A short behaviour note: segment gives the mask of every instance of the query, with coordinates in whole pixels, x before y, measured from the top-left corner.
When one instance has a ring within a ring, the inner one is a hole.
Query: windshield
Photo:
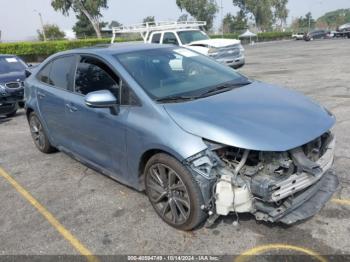
[[[184,48],[172,48],[162,48],[150,50],[145,50],[114,55],[124,67],[153,99],[158,100],[165,98],[178,96],[197,97],[221,85],[225,85],[229,84],[237,86],[247,84],[248,80],[242,75],[230,68],[220,64],[205,56]]]
[[[178,32],[178,35],[183,45],[189,44],[189,43],[202,40],[206,40],[210,38],[203,32],[198,30],[194,30],[192,31],[182,31]]]
[[[17,72],[24,71],[26,67],[25,63],[23,61],[16,57],[0,57],[0,74],[7,74],[13,72]]]

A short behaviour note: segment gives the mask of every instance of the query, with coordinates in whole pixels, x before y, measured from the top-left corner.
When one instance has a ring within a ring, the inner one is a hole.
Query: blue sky
[[[36,9],[41,12],[45,23],[53,23],[58,25],[63,30],[71,29],[76,20],[72,13],[70,17],[66,17],[54,11],[50,4],[51,0],[0,0],[0,29],[2,32],[2,41],[27,40],[36,36],[36,30],[41,27],[38,14],[32,10]],[[182,14],[175,4],[176,0],[109,0],[109,9],[103,12],[104,17],[104,21],[117,20],[124,24],[136,23],[141,22],[143,18],[149,15],[155,16],[157,20],[173,20],[178,18]],[[350,8],[350,0],[289,0],[288,8],[291,10],[288,21],[289,23],[293,17],[304,16],[310,9],[316,18],[329,11],[341,8]],[[223,3],[224,14],[231,12],[234,13],[238,10],[232,4],[232,0],[222,0]],[[215,25],[218,27],[221,15],[218,13]],[[217,0],[220,6],[221,0]]]

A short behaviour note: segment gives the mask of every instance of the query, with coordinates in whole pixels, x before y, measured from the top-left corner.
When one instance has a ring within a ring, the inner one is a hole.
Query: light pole
[[[46,34],[43,20],[42,15],[40,12],[35,9],[33,11],[37,13],[38,13],[40,20],[41,25],[43,33],[44,42],[45,42],[47,41],[46,36]]]
[[[309,10],[308,24],[308,32],[310,32],[311,26],[311,12],[312,6],[311,4],[309,9],[310,11]],[[319,1],[315,4],[320,4],[321,5],[322,4],[322,0],[320,1]]]
[[[222,38],[224,38],[224,28],[223,13],[223,0],[221,0],[221,16],[222,30]]]

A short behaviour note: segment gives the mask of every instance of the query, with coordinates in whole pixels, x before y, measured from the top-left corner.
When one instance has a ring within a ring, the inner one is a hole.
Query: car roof
[[[84,53],[91,54],[110,55],[114,55],[119,54],[139,51],[148,50],[162,49],[172,47],[169,45],[149,44],[138,42],[124,42],[126,43],[105,44],[93,46],[92,47],[80,48],[62,52],[58,54],[69,54]]]

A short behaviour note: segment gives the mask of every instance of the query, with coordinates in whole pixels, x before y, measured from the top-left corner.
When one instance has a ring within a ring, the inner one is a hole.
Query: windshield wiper
[[[178,102],[183,101],[194,100],[195,98],[196,97],[186,96],[178,96],[174,95],[176,96],[170,96],[162,98],[156,99],[157,102],[165,102],[163,103],[172,102]]]
[[[198,96],[197,97],[197,98],[202,97],[209,96],[215,94],[224,92],[229,91],[235,88],[241,87],[252,83],[249,81],[244,81],[246,82],[232,83],[226,83],[216,86],[213,88],[203,93]]]
[[[235,88],[237,88],[246,85],[251,84],[251,82],[250,81],[247,81],[243,82],[235,83],[229,82],[218,85],[211,89],[201,94],[194,96],[189,96],[177,95],[169,96],[162,98],[156,99],[157,102],[165,103],[176,102],[186,101],[195,100],[204,97],[223,92],[229,91]]]

